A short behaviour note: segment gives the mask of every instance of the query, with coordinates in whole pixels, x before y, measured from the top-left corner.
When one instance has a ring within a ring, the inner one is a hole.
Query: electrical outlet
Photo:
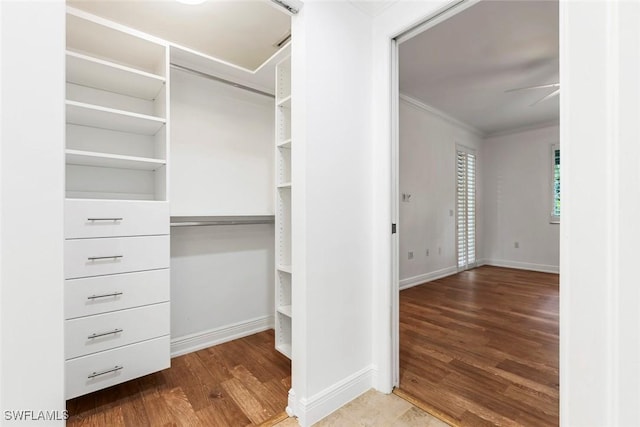
[[[429,256],[429,249],[426,249],[426,256]]]
[[[519,247],[519,242],[515,241],[517,242],[514,242],[514,248],[518,249]]]
[[[414,258],[414,254],[411,250],[409,253],[408,251],[408,259],[412,259]]]
[[[441,247],[439,247],[438,249],[438,253],[440,256],[442,252],[441,251]]]

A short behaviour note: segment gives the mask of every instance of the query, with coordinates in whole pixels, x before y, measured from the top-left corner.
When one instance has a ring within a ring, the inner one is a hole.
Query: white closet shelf
[[[77,150],[66,149],[66,163],[72,165],[90,166],[140,170],[155,170],[165,165],[167,161],[158,159],[101,153]]]
[[[285,305],[287,306],[282,306],[278,307],[278,312],[290,318],[292,317],[292,306],[290,305]]]
[[[75,52],[66,51],[66,74],[67,82],[143,99],[154,100],[165,84],[165,78],[160,76]]]
[[[291,95],[288,96],[278,101],[277,104],[278,107],[291,108]]]
[[[292,140],[291,138],[288,139],[283,141],[277,144],[277,147],[280,148],[291,148],[291,144]]]
[[[75,101],[66,100],[66,122],[72,124],[146,135],[155,135],[165,124],[166,120],[162,118],[94,105]]]
[[[278,184],[277,187],[277,188],[282,189],[290,189],[292,185],[291,182],[287,182],[287,183]]]
[[[278,265],[277,268],[277,270],[283,272],[291,274],[292,273],[292,269],[291,265]]]
[[[290,359],[291,359],[292,355],[291,344],[279,344],[277,345],[276,346],[276,350],[280,352],[284,355]]]

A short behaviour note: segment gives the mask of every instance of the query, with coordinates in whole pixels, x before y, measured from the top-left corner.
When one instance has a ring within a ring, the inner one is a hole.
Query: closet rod
[[[207,217],[173,217],[170,226],[173,227],[200,226],[229,225],[241,225],[264,224],[273,224],[275,221],[274,216],[239,216],[235,217],[221,217],[208,219]]]
[[[272,98],[276,98],[274,95],[257,89],[227,80],[217,77],[213,75],[196,70],[174,63],[170,63],[171,67],[177,69],[196,75],[216,81],[225,84],[230,85],[237,88],[249,91],[254,93]]]

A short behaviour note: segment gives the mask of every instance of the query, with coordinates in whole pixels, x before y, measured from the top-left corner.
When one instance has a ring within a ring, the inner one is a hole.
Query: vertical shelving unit
[[[169,46],[150,37],[85,13],[69,8],[67,13],[66,90],[66,141],[65,262],[65,375],[67,400],[166,368],[170,366],[170,271],[168,164],[169,120]]]
[[[85,18],[81,14],[67,13],[66,94],[67,137],[66,144],[66,198],[81,199],[140,200],[167,201],[168,103],[168,46],[163,45]]]
[[[275,120],[276,126],[275,147],[276,195],[275,207],[276,215],[276,240],[275,317],[275,348],[291,359],[292,313],[293,274],[291,263],[292,256],[291,223],[292,196],[291,157],[291,151],[293,146],[291,136],[291,61],[289,56],[276,66],[276,93]]]

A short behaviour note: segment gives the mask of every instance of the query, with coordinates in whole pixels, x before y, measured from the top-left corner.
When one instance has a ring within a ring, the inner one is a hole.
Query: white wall
[[[37,411],[61,411],[53,415],[61,419],[64,407],[63,272],[64,125],[64,51],[65,45],[64,2],[4,2],[0,3],[1,102],[0,129],[0,306],[1,320],[0,345],[2,352],[0,370],[0,425],[65,425],[62,421],[11,422],[4,411]]]
[[[640,121],[640,26],[640,4],[632,2],[560,2],[561,33],[560,80],[562,84],[561,106],[562,198],[560,302],[560,380],[561,424],[580,426],[616,425],[616,426],[640,425],[640,316],[638,310],[640,295],[637,264],[640,229],[637,224],[640,213],[640,162]]]
[[[400,198],[399,216],[400,289],[457,272],[455,211],[456,207],[456,148],[458,144],[475,150],[477,157],[476,189],[477,211],[477,257],[481,258],[483,197],[482,190],[482,179],[483,161],[481,149],[482,137],[461,125],[445,119],[424,105],[403,97],[399,105],[399,181],[400,196],[407,193],[411,195],[408,203]],[[408,252],[413,252],[413,259],[409,259]]]
[[[371,18],[347,2],[306,1],[302,11],[293,18],[292,61],[293,127],[292,132],[293,268],[293,398],[290,402],[302,425],[309,425],[371,387],[372,376],[371,355],[372,234],[371,229],[372,174],[371,151]]]
[[[179,70],[171,69],[171,150],[170,161],[171,215],[176,216],[199,215],[272,215],[274,211],[274,99]]]
[[[172,355],[181,354],[272,327],[274,307],[274,226],[268,225],[240,225],[185,227],[174,227],[171,231],[171,321]]]
[[[552,160],[551,145],[559,143],[559,126],[554,126],[488,138],[482,145],[482,156],[484,160],[484,257],[487,264],[552,272],[559,272],[559,224],[550,224],[550,217],[552,205],[551,195],[552,181],[551,168]],[[515,242],[519,243],[519,248],[515,248]]]

